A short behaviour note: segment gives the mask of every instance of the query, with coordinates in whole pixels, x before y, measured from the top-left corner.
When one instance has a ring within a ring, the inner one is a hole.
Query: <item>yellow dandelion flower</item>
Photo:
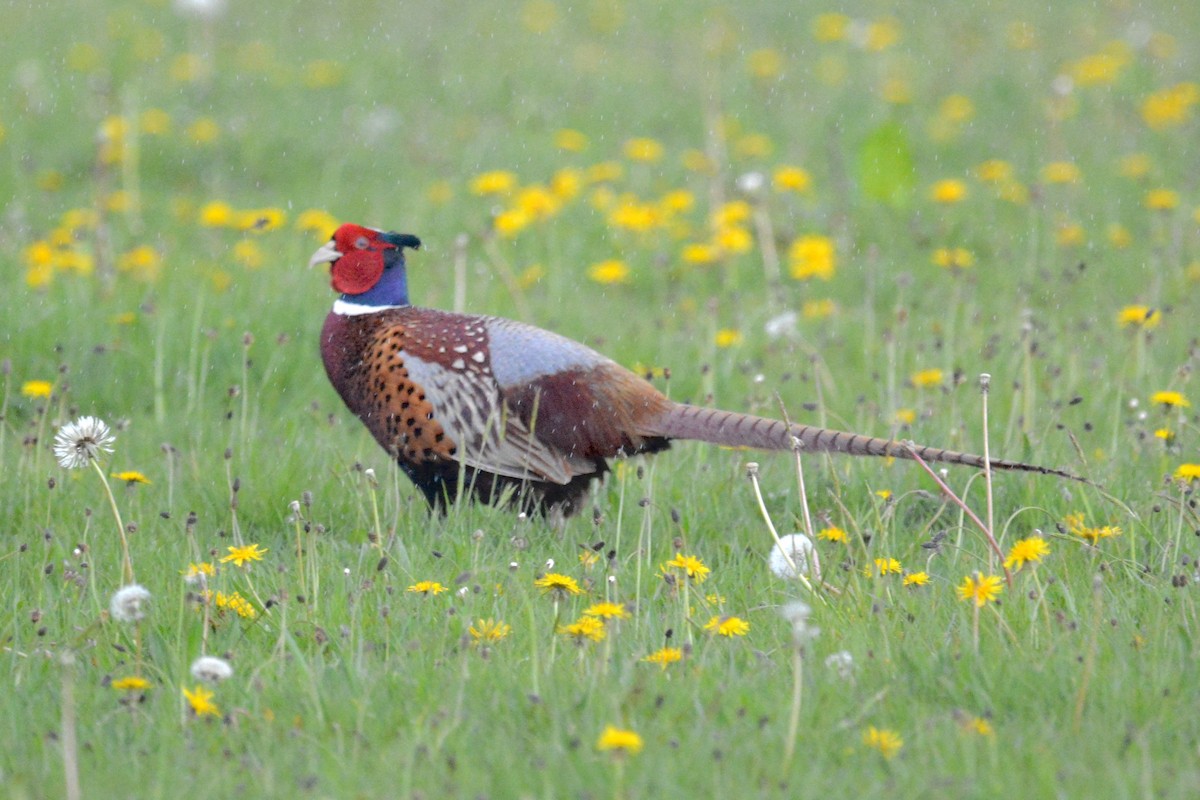
[[[248,619],[254,619],[257,615],[257,611],[252,604],[243,597],[237,590],[232,593],[228,594],[217,592],[214,599],[216,607],[220,610],[228,609],[233,611],[240,617]]]
[[[193,691],[183,687],[183,693],[192,712],[198,717],[207,715],[220,716],[219,708],[211,701],[215,694],[202,685],[197,685]]]
[[[650,230],[663,223],[663,215],[658,207],[650,203],[644,203],[630,196],[621,198],[608,215],[608,223],[614,227],[624,229],[641,232]]]
[[[1118,163],[1118,168],[1119,174],[1125,177],[1133,179],[1139,179],[1148,175],[1152,167],[1152,162],[1148,154],[1140,153],[1133,153],[1123,156]]]
[[[886,50],[899,41],[901,33],[899,23],[896,19],[888,17],[869,23],[863,43],[864,49],[874,52],[880,52]]]
[[[235,213],[232,207],[226,203],[219,201],[212,201],[202,206],[198,213],[198,222],[203,227],[221,227],[230,226],[234,221]]]
[[[258,243],[249,239],[243,239],[235,244],[233,250],[233,257],[241,265],[249,269],[258,269],[266,262],[266,255]]]
[[[1012,547],[1003,563],[1006,568],[1022,569],[1026,563],[1037,563],[1050,553],[1049,545],[1043,538],[1036,536],[1019,540]]]
[[[534,219],[546,219],[558,212],[562,204],[558,197],[547,187],[540,185],[535,185],[522,188],[518,191],[513,204]]]
[[[790,245],[788,253],[790,275],[797,280],[806,280],[810,278],[816,278],[827,281],[833,278],[836,267],[836,253],[833,240],[827,237],[818,235],[806,235],[797,239]]]
[[[738,254],[748,252],[753,248],[753,236],[747,229],[736,225],[719,228],[713,235],[713,241],[716,247],[725,253]]]
[[[970,98],[961,94],[953,94],[944,98],[938,108],[938,116],[952,123],[960,124],[968,121],[974,117],[975,108]]]
[[[561,129],[554,135],[554,143],[557,148],[569,152],[581,152],[587,149],[589,145],[588,137],[580,131],[572,129]]]
[[[1162,315],[1160,310],[1151,308],[1144,305],[1130,305],[1124,307],[1118,312],[1117,321],[1119,327],[1133,327],[1145,329],[1154,329],[1161,323]]]
[[[724,328],[717,331],[715,338],[715,343],[718,348],[727,348],[742,344],[743,339],[741,332],[735,329]]]
[[[35,399],[48,398],[52,395],[53,385],[51,382],[43,380],[32,380],[23,382],[20,392],[23,396]]]
[[[804,319],[811,320],[819,320],[831,317],[837,312],[837,305],[832,299],[824,298],[826,299],[807,300],[802,303],[801,310],[801,315]]]
[[[977,607],[981,607],[988,603],[996,600],[1003,589],[1003,579],[998,576],[984,576],[978,572],[964,578],[962,583],[955,591],[961,600],[974,602]]]
[[[321,89],[333,87],[343,83],[346,76],[346,67],[338,61],[327,59],[318,59],[307,64],[304,69],[303,78],[304,85],[311,89]]]
[[[1178,193],[1173,190],[1165,188],[1151,189],[1145,194],[1143,202],[1146,208],[1152,210],[1165,211],[1172,210],[1178,207],[1180,200]]]
[[[407,587],[406,592],[411,593],[417,593],[427,596],[440,594],[449,590],[439,582],[426,580],[415,583]]]
[[[812,24],[812,32],[817,41],[824,42],[842,41],[846,39],[852,21],[847,15],[839,13],[823,13],[814,18]]]
[[[242,230],[259,233],[277,230],[285,224],[287,217],[286,213],[282,208],[268,207],[240,212],[237,216],[237,227]]]
[[[904,741],[897,732],[889,729],[880,729],[870,725],[863,735],[863,743],[868,747],[879,751],[885,759],[891,760],[903,748]]]
[[[962,180],[952,179],[944,179],[933,184],[929,191],[930,197],[936,203],[948,205],[958,203],[966,199],[968,192],[966,184]]]
[[[218,123],[210,117],[201,117],[193,122],[185,131],[185,135],[194,143],[200,145],[210,144],[218,139],[221,134],[221,129]]]
[[[270,551],[265,548],[261,548],[257,543],[244,546],[227,546],[228,554],[220,559],[220,563],[234,563],[236,567],[241,567],[250,561],[261,561],[263,555]]]
[[[711,571],[699,558],[691,555],[684,555],[677,552],[675,558],[662,564],[660,569],[664,574],[669,569],[678,569],[695,583],[700,584],[706,580]]]
[[[715,174],[717,167],[716,163],[707,154],[702,151],[694,149],[684,150],[680,157],[681,163],[688,171],[704,175],[710,175]]]
[[[595,164],[587,168],[586,173],[586,178],[589,183],[611,183],[620,180],[624,174],[624,168],[618,161],[608,161]]]
[[[198,563],[189,563],[188,568],[181,573],[185,581],[189,583],[194,583],[201,579],[215,576],[215,569],[214,565],[208,562],[202,562]]]
[[[1195,83],[1183,83],[1161,89],[1148,96],[1141,106],[1142,118],[1151,129],[1160,130],[1181,124],[1190,118],[1193,107],[1200,98],[1200,90]]]
[[[632,730],[620,729],[610,725],[605,727],[597,741],[596,748],[602,752],[610,752],[616,755],[635,755],[641,751],[644,745],[642,737]]]
[[[572,168],[561,168],[552,175],[549,184],[550,190],[559,201],[566,202],[576,197],[582,190],[584,183],[584,176],[579,170]]]
[[[965,733],[988,737],[994,736],[994,729],[990,722],[985,718],[973,716],[969,716],[961,722],[962,728]]]
[[[777,168],[774,172],[772,178],[772,184],[776,191],[785,192],[789,191],[798,193],[807,192],[811,186],[811,176],[807,171],[799,167],[786,165]]]
[[[917,416],[915,410],[907,408],[901,408],[896,411],[894,416],[895,422],[901,425],[912,425],[916,420]]]
[[[746,58],[746,67],[749,73],[755,78],[762,81],[767,81],[775,79],[782,73],[784,66],[784,57],[779,51],[773,48],[764,48],[750,52]]]
[[[631,160],[643,162],[654,162],[661,159],[664,151],[663,145],[655,139],[644,137],[636,137],[625,142],[624,151],[625,156]]]
[[[162,260],[159,252],[149,245],[141,245],[120,255],[117,260],[117,267],[120,271],[130,273],[143,280],[152,281],[158,276]]]
[[[940,386],[943,382],[943,370],[936,368],[927,368],[915,372],[910,375],[910,381],[913,386],[917,388],[926,388],[936,386]]]
[[[339,224],[338,219],[324,210],[309,208],[297,215],[294,226],[297,230],[314,232],[320,239],[329,239],[336,230]]]
[[[557,597],[564,597],[568,595],[579,595],[583,593],[575,580],[571,577],[556,573],[548,573],[533,582],[536,588],[542,589],[543,594],[553,594]]]
[[[583,611],[583,615],[605,619],[627,619],[630,615],[625,605],[611,602],[601,602],[592,605]]]
[[[1179,480],[1190,481],[1200,479],[1200,464],[1192,463],[1183,463],[1178,466],[1173,474],[1175,478]]]
[[[665,671],[670,664],[681,661],[683,657],[682,649],[668,646],[660,649],[642,658],[642,662],[657,664]]]
[[[751,133],[739,137],[734,143],[733,151],[735,155],[744,158],[762,158],[768,156],[773,152],[774,146],[770,139],[764,134]]]
[[[629,268],[623,261],[612,259],[594,264],[588,270],[588,277],[593,281],[603,285],[631,283],[631,272]]]
[[[151,683],[146,678],[139,676],[128,676],[119,679],[113,680],[110,685],[115,690],[128,692],[137,691],[143,691],[151,687]]]
[[[903,578],[903,586],[908,587],[919,587],[927,585],[930,581],[929,575],[923,571],[910,573]]]
[[[528,212],[520,208],[513,208],[498,212],[493,221],[494,230],[503,238],[510,239],[526,228],[532,222],[532,218]]]
[[[832,542],[844,542],[848,541],[848,537],[846,531],[836,526],[830,526],[818,531],[817,538]]]
[[[560,625],[557,629],[557,633],[574,639],[577,644],[582,644],[586,641],[598,642],[606,638],[607,632],[605,621],[596,617],[584,616],[569,625]]]
[[[960,247],[949,248],[944,246],[935,250],[932,255],[932,263],[940,267],[954,272],[970,268],[974,263],[974,255],[967,249]]]
[[[1077,60],[1069,66],[1068,71],[1076,83],[1082,87],[1111,84],[1116,80],[1120,71],[1128,62],[1129,58],[1128,53],[1123,50],[1113,50],[1090,55]]]
[[[750,628],[750,623],[736,616],[726,615],[724,616],[714,616],[704,625],[704,629],[716,635],[727,637],[743,636],[747,634]]]
[[[130,470],[112,473],[111,477],[115,478],[131,486],[137,484],[150,484],[151,482],[145,475],[137,471]]]
[[[471,180],[469,188],[473,194],[484,196],[489,195],[501,195],[508,194],[517,187],[517,177],[513,172],[502,170],[494,170],[482,173]]]
[[[1155,429],[1154,436],[1168,444],[1172,443],[1175,438],[1174,432],[1166,428]]]
[[[1065,161],[1057,161],[1045,165],[1042,169],[1040,175],[1043,182],[1050,184],[1076,184],[1082,181],[1082,174],[1079,168],[1074,163]]]
[[[872,564],[863,568],[863,573],[865,577],[879,576],[885,576],[891,574],[899,574],[903,571],[901,563],[896,558],[878,558],[874,559]]]
[[[999,184],[1009,181],[1013,178],[1013,170],[1011,164],[1003,160],[997,159],[991,159],[978,164],[975,169],[975,175],[981,182]]]
[[[139,128],[142,133],[148,136],[163,136],[170,132],[171,124],[171,115],[162,109],[152,108],[143,111],[139,117]]]
[[[503,621],[489,619],[480,619],[468,627],[468,632],[474,643],[496,643],[507,637],[511,632],[511,626]]]
[[[1108,226],[1106,233],[1107,239],[1112,246],[1118,249],[1124,249],[1130,246],[1133,241],[1132,235],[1126,227],[1118,223],[1113,223]]]
[[[1159,391],[1152,394],[1150,398],[1150,403],[1162,405],[1166,407],[1176,407],[1185,408],[1190,407],[1190,403],[1182,393],[1177,391]]]
[[[680,259],[685,263],[702,265],[715,263],[721,259],[721,248],[715,245],[706,243],[693,243],[684,246],[680,254]]]

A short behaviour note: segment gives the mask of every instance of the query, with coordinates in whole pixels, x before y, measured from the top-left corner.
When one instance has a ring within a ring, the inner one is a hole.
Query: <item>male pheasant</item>
[[[661,451],[674,439],[694,439],[722,445],[774,450],[791,450],[794,436],[805,450],[911,458],[908,448],[889,440],[673,402],[640,377],[582,344],[527,324],[496,317],[452,313],[409,305],[404,249],[421,247],[418,237],[344,223],[313,256],[309,264],[330,263],[333,288],[340,294],[322,328],[321,353],[328,376],[342,399],[419,488],[433,508],[442,511],[462,495],[487,503],[514,501],[524,510],[569,515],[580,509],[591,481],[607,471],[610,458]],[[983,457],[929,447],[914,448],[922,460],[983,467]],[[1023,463],[992,459],[991,468],[1075,477],[1061,471]]]

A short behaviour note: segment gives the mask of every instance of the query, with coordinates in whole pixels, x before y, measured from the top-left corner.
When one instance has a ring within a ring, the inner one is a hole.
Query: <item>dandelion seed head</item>
[[[112,617],[120,622],[136,622],[144,619],[148,612],[151,595],[147,589],[137,584],[130,584],[119,589],[112,597],[110,604],[110,612]]]
[[[831,654],[827,656],[824,662],[825,667],[836,672],[839,677],[844,680],[849,680],[853,677],[854,661],[852,654],[849,651],[843,650]]]
[[[91,461],[98,459],[102,452],[111,453],[114,439],[107,424],[98,418],[90,416],[84,416],[62,427],[56,435],[54,446],[55,457],[63,468],[70,469],[86,468]]]
[[[792,579],[800,575],[807,575],[810,571],[810,559],[814,549],[813,543],[809,537],[801,533],[794,533],[783,537],[775,544],[769,555],[768,562],[771,572],[778,577],[785,579]]]
[[[190,673],[194,679],[211,683],[217,683],[231,677],[233,673],[232,667],[226,660],[213,656],[201,656],[194,661],[190,668]]]

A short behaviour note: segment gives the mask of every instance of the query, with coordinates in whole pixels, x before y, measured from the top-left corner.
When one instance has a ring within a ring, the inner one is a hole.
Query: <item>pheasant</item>
[[[320,346],[325,369],[335,390],[438,512],[464,496],[486,503],[515,502],[522,510],[569,515],[581,510],[590,482],[606,473],[611,458],[664,451],[675,438],[769,450],[791,450],[796,439],[804,450],[905,458],[984,467],[981,456],[922,446],[909,447],[890,440],[673,402],[642,378],[586,346],[543,329],[499,317],[453,313],[410,305],[404,251],[421,247],[418,237],[344,223],[312,257],[309,266],[330,263],[332,288],[340,294],[324,323]],[[991,459],[992,469],[1025,471],[1075,478],[1067,472],[1024,463]]]

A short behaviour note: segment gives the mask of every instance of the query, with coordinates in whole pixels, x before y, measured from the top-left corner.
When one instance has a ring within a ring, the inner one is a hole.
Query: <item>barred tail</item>
[[[793,438],[798,439],[804,452],[833,452],[858,455],[914,459],[914,452],[922,461],[955,464],[984,468],[986,462],[982,456],[920,445],[909,446],[896,441],[811,426],[796,424],[789,426],[782,421],[715,409],[679,404],[675,404],[667,410],[643,423],[639,432],[644,435],[697,440],[720,445],[768,450],[792,450]],[[1033,472],[1082,481],[1086,480],[1065,471],[1024,463],[991,458],[991,469]]]

